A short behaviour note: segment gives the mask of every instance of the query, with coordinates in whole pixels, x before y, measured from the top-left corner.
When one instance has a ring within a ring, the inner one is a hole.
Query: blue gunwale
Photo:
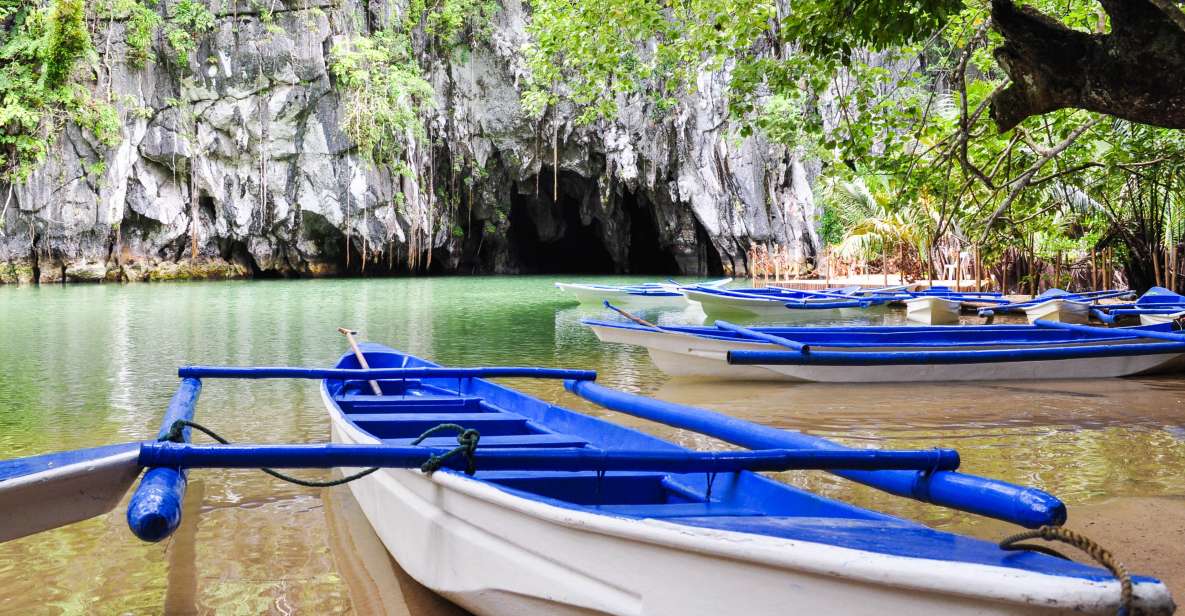
[[[1158,344],[1153,340],[1139,336],[1136,332],[1145,331],[1173,332],[1171,323],[1127,328],[1116,328],[1109,330],[1106,336],[1026,325],[936,326],[768,327],[750,327],[756,331],[820,347],[872,348],[891,347],[912,348],[916,347],[961,349],[986,346],[1035,347],[1087,345],[1102,342],[1147,345]],[[663,326],[662,331],[689,334],[709,339],[764,344],[735,332],[708,326]],[[625,322],[584,319],[582,324],[646,332],[655,331],[643,326]]]
[[[599,478],[596,473],[541,471],[523,472],[479,471],[472,479],[522,498],[566,509],[629,519],[653,518],[676,524],[812,542],[896,556],[979,564],[1096,581],[1113,580],[1108,571],[1031,552],[1007,552],[992,543],[928,528],[920,524],[830,499],[748,471],[716,475],[709,500],[707,496],[708,478],[704,473],[610,472]],[[397,415],[404,412],[416,413],[418,398],[480,399],[480,412],[522,421],[522,435],[548,434],[575,446],[604,449],[648,449],[658,451],[686,451],[680,446],[642,432],[551,404],[496,383],[469,377],[379,381],[389,405],[380,435],[386,432],[404,433]],[[336,413],[359,430],[386,442],[391,439],[375,435],[376,425],[352,418],[357,415],[338,400],[356,400],[367,396],[364,381],[326,379],[320,384],[326,397],[334,402],[331,413]],[[434,363],[375,344],[365,344],[361,346],[371,368],[436,367]],[[358,361],[348,353],[335,366],[344,369],[358,368]],[[468,402],[465,409],[458,408],[458,418],[475,413]],[[444,414],[448,409],[435,406],[434,413]],[[1153,578],[1139,577],[1137,582],[1154,582]],[[365,414],[374,414],[374,406],[367,406]],[[514,446],[504,441],[499,447]]]

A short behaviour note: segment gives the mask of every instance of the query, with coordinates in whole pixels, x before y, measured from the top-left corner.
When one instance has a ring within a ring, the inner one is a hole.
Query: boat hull
[[[929,325],[941,325],[958,324],[960,319],[961,302],[939,297],[926,296],[913,298],[905,301],[906,307],[906,315],[908,320]]]
[[[727,352],[731,350],[770,350],[771,344],[714,339],[682,333],[620,328],[590,324],[591,329],[601,341],[645,346],[654,365],[669,376],[715,380],[796,381],[850,383],[1060,379],[1117,377],[1179,370],[1185,367],[1185,353],[1029,361],[947,364],[873,365],[732,365],[727,362]],[[893,347],[865,349],[870,352],[903,350]],[[1011,347],[986,345],[977,349],[1005,349]],[[811,347],[819,351],[828,350],[825,346]]]
[[[570,294],[581,304],[601,306],[606,301],[618,305],[638,307],[685,307],[687,303],[683,296],[676,293],[672,294],[635,294],[622,290],[583,285],[556,283],[556,287]]]
[[[348,484],[365,515],[392,556],[415,580],[476,614],[497,616],[518,614],[677,616],[737,613],[760,615],[784,613],[788,604],[802,613],[957,615],[1108,613],[1119,590],[1116,582],[1066,578],[990,566],[879,554],[817,543],[675,524],[654,519],[629,519],[570,510],[536,502],[447,471],[428,476],[415,470],[382,470]],[[323,389],[335,443],[375,443],[374,439],[345,420]],[[1166,589],[1160,584],[1140,584],[1136,592],[1142,603],[1172,605]]]
[[[1076,324],[1088,324],[1090,315],[1090,305],[1086,303],[1057,298],[1037,303],[1023,309],[1030,324],[1038,320]]]
[[[805,309],[792,309],[785,306],[790,299],[776,299],[755,297],[751,298],[728,296],[685,289],[681,291],[688,302],[699,305],[709,318],[726,318],[735,317],[758,318],[780,322],[805,321],[863,314],[863,309],[845,308]]]
[[[1180,312],[1160,314],[1139,314],[1141,325],[1152,325],[1170,323],[1185,318],[1185,310]]]

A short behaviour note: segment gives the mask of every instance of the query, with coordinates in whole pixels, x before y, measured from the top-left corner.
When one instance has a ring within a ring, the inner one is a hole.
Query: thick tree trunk
[[[990,114],[1001,132],[1009,130],[1028,117],[1066,108],[1086,109],[1145,124],[1173,128],[1185,128],[1185,13],[1171,0],[1098,0],[1110,18],[1110,33],[1094,34],[1073,30],[1029,6],[1018,6],[1011,0],[992,0],[993,27],[1004,37],[1004,44],[994,51],[996,59],[1013,83],[994,97]]]

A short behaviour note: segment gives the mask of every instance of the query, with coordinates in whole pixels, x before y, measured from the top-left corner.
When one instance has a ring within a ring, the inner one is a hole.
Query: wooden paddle
[[[637,324],[653,329],[661,330],[662,328],[611,304],[608,300],[604,300],[603,302],[606,307],[614,311]]]
[[[358,332],[340,326],[337,331],[345,335],[359,363],[361,368],[369,370],[370,368],[354,337]],[[381,388],[376,380],[370,380],[369,383],[374,394],[378,396],[383,395]]]

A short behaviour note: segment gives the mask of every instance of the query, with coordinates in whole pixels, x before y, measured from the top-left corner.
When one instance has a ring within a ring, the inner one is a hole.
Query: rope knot
[[[476,473],[476,464],[474,456],[480,439],[480,434],[476,429],[468,428],[452,423],[443,423],[428,429],[413,441],[411,445],[418,445],[428,437],[437,432],[444,430],[453,430],[458,432],[457,438],[458,446],[442,455],[432,455],[421,467],[422,473],[431,474],[441,468],[448,459],[458,454],[463,456],[466,461],[465,473],[471,476]]]

